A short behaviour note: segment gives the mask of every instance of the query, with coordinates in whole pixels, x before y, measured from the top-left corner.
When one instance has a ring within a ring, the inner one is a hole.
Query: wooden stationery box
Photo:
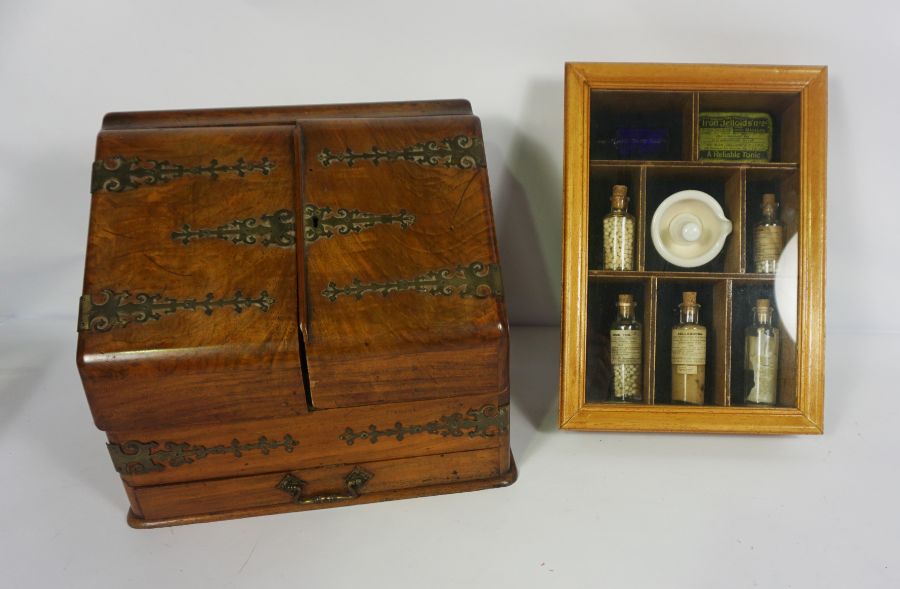
[[[827,72],[825,67],[599,63],[570,63],[566,65],[562,333],[559,425],[564,429],[778,434],[823,432]],[[699,191],[731,223],[723,248],[712,258],[698,257],[692,265],[658,245],[667,240],[690,252],[686,238],[672,237],[675,224],[665,225],[667,207],[681,198],[696,198]],[[684,374],[676,359],[674,328],[679,321],[679,301],[699,301],[699,317],[705,329],[705,383],[689,403],[676,395]],[[626,262],[607,262],[606,223],[614,223],[612,193],[628,193],[627,210],[635,225],[621,239],[632,243]],[[619,368],[613,367],[613,326],[620,300],[636,302],[636,318],[626,329],[640,328],[629,356],[616,355]],[[751,358],[756,305],[766,309],[767,322],[775,317],[765,364]],[[774,197],[777,201],[778,246],[765,251],[759,230]],[[768,398],[761,404],[757,386],[764,377]],[[777,255],[769,269],[754,257]],[[613,393],[631,386],[630,399]],[[631,369],[616,383],[615,369]]]
[[[510,485],[516,475],[509,448],[508,332],[481,128],[467,101],[431,102],[109,114],[97,140],[85,276],[78,323],[78,367],[96,425],[108,435],[108,450],[131,502],[130,525],[150,527]]]

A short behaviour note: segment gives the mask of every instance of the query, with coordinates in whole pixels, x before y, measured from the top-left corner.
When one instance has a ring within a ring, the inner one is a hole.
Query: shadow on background
[[[549,78],[532,82],[518,117],[484,119],[484,124],[496,224],[503,271],[504,289],[511,325],[558,326],[560,309],[562,177],[561,168],[562,140],[562,79]],[[548,422],[548,414],[555,413],[559,359],[558,337],[549,346],[547,337],[540,338],[521,330],[512,329],[511,346],[514,358],[511,396],[514,407],[524,415],[530,427],[520,428],[513,441],[514,450],[520,454],[534,432]]]
[[[0,326],[0,434],[17,443],[3,448],[27,456],[39,453],[45,456],[35,463],[52,464],[53,485],[47,485],[48,470],[44,469],[28,471],[26,478],[17,480],[18,484],[29,485],[38,493],[53,493],[56,485],[76,483],[79,487],[92,489],[111,504],[121,508],[124,498],[104,447],[103,435],[94,428],[75,365],[76,335],[72,318],[58,319],[12,319]]]
[[[559,373],[559,335],[556,327],[530,328],[513,326],[512,330],[510,383],[511,388],[512,422],[510,430],[512,451],[521,466],[527,460],[528,454],[527,450],[538,432],[552,432],[557,430],[557,393]]]
[[[561,154],[562,81],[554,80],[534,81],[526,99],[524,110],[517,119],[497,118],[484,120],[492,192],[507,304],[511,323],[518,325],[557,325],[559,318],[561,259],[561,206],[562,178],[560,166]]]
[[[60,344],[49,337],[43,338],[16,330],[16,337],[0,337],[0,433],[4,432],[13,422],[36,391],[40,387],[52,358],[59,353]],[[10,323],[14,320],[9,320],[4,324],[0,324],[0,329],[6,334],[14,333]]]

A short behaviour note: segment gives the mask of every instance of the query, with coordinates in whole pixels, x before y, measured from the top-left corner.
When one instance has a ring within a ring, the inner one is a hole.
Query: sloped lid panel
[[[401,401],[506,390],[507,382],[507,341],[505,307],[492,216],[484,147],[477,118],[470,116],[437,116],[301,122],[305,259],[300,276],[306,296],[306,353],[312,403],[318,408]]]
[[[79,367],[96,424],[104,430],[232,421],[304,413],[307,407],[301,368],[297,313],[294,134],[292,126],[177,130],[105,131],[99,135],[92,185],[92,204],[84,286],[79,319]]]

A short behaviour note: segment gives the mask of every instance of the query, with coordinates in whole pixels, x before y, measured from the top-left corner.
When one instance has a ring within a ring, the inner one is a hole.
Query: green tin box
[[[768,162],[772,160],[773,140],[772,136],[773,120],[769,114],[757,112],[701,112],[699,116],[699,159],[706,161],[749,162]]]

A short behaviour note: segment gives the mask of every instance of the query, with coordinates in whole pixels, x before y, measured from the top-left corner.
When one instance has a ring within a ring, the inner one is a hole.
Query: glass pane
[[[585,401],[591,403],[671,404],[750,408],[791,407],[797,404],[796,362],[799,192],[799,95],[787,93],[642,93],[594,91],[592,98],[591,145],[593,161],[590,169],[586,367]],[[734,161],[702,161],[698,147],[700,112],[716,111],[721,121],[732,115],[738,133],[766,133],[766,138],[752,137],[756,145],[771,141],[769,161],[760,161],[758,152],[744,160],[734,153]],[[679,145],[669,144],[654,157],[633,157],[635,151],[618,150],[610,140],[618,128],[636,128],[642,125],[661,129]],[[766,121],[748,132],[741,121]]]

